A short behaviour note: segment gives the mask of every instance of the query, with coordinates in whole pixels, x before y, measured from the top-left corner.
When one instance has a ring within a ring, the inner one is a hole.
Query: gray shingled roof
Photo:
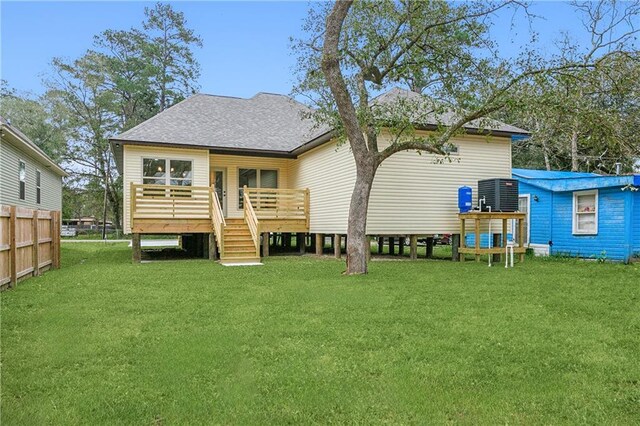
[[[318,127],[312,119],[305,117],[312,109],[286,96],[266,93],[259,93],[248,99],[200,94],[192,96],[133,128],[113,138],[114,142],[127,142],[150,143],[192,146],[199,146],[216,149],[272,151],[278,153],[290,153],[311,141],[327,134],[331,130],[328,126]],[[450,125],[456,117],[450,112],[430,113],[433,102],[423,95],[398,88],[394,88],[374,99],[371,104],[377,105],[380,116],[384,117],[395,104],[408,101],[415,105],[415,120],[426,126]],[[473,130],[488,130],[513,134],[526,134],[527,131],[493,120],[471,122],[466,128]]]
[[[460,118],[454,111],[424,95],[414,92],[398,88],[393,88],[390,90],[380,95],[372,100],[372,108],[377,117],[383,119],[387,116],[392,116],[398,113],[404,113],[408,110],[412,111],[412,115],[410,118],[415,125],[427,127],[432,126],[448,126],[453,124]],[[489,119],[473,120],[463,127],[468,130],[477,130],[499,132],[503,132],[509,134],[529,134],[526,130],[495,120]]]
[[[175,145],[191,145],[215,148],[244,149],[289,152],[301,145],[327,132],[328,128],[318,128],[310,118],[304,118],[304,114],[311,111],[308,107],[286,96],[266,93],[259,93],[249,99],[199,94],[192,96],[133,128],[111,139],[121,141],[165,143]]]

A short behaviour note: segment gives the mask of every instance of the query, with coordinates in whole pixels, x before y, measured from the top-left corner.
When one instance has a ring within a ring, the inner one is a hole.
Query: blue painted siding
[[[618,188],[605,188],[598,191],[598,235],[573,235],[573,192],[554,193],[553,198],[554,203],[552,212],[553,234],[553,240],[552,254],[564,254],[585,258],[604,256],[613,260],[628,260],[631,254],[631,234],[628,229],[631,194],[627,191],[623,192]]]
[[[546,245],[552,238],[552,222],[553,194],[549,191],[520,182],[519,185],[519,192],[521,195],[530,194],[530,244],[542,244]],[[537,195],[538,201],[533,197]]]
[[[640,257],[640,191],[636,191],[638,192],[633,193],[633,197],[632,220],[632,227],[634,235],[633,244],[633,250],[636,255]]]

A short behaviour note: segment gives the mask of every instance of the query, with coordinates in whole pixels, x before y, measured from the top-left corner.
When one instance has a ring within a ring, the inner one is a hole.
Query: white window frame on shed
[[[599,213],[598,196],[598,190],[579,191],[573,192],[572,222],[573,235],[598,235],[598,217]],[[578,198],[582,196],[590,196],[594,195],[594,205],[595,211],[582,212],[578,212]],[[583,230],[579,229],[578,215],[594,215],[595,228],[592,230]]]

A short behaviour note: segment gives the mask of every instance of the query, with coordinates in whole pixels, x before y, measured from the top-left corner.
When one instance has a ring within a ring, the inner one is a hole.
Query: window
[[[459,153],[459,149],[457,145],[451,143],[447,143],[442,147],[443,151],[444,152],[449,155],[456,155]]]
[[[25,200],[26,198],[26,165],[24,161],[20,160],[19,163],[19,199],[21,200]]]
[[[573,199],[573,234],[590,235],[595,235],[598,231],[598,190],[586,191],[574,192]]]
[[[143,184],[185,186],[192,186],[192,161],[186,160],[160,159],[155,159],[145,158],[143,161]]]
[[[36,170],[36,203],[39,204],[41,203],[41,174],[40,170]]]
[[[246,169],[239,169],[239,208],[243,209],[243,187],[246,186],[250,188],[278,188],[278,170]]]

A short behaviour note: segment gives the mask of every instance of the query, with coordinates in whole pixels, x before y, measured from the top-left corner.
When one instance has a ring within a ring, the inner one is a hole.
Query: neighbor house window
[[[36,203],[39,204],[41,203],[41,174],[40,170],[36,170]]]
[[[19,199],[21,200],[25,200],[26,198],[26,165],[24,161],[20,160],[19,163]]]
[[[456,145],[451,143],[447,143],[442,148],[445,153],[449,155],[455,155],[459,154],[459,147]]]
[[[240,169],[239,171],[239,208],[243,209],[243,187],[246,186],[249,188],[278,188],[278,170],[248,169]]]
[[[573,234],[592,235],[597,234],[598,230],[598,193],[597,189],[592,191],[586,191],[574,192],[573,199]]]

